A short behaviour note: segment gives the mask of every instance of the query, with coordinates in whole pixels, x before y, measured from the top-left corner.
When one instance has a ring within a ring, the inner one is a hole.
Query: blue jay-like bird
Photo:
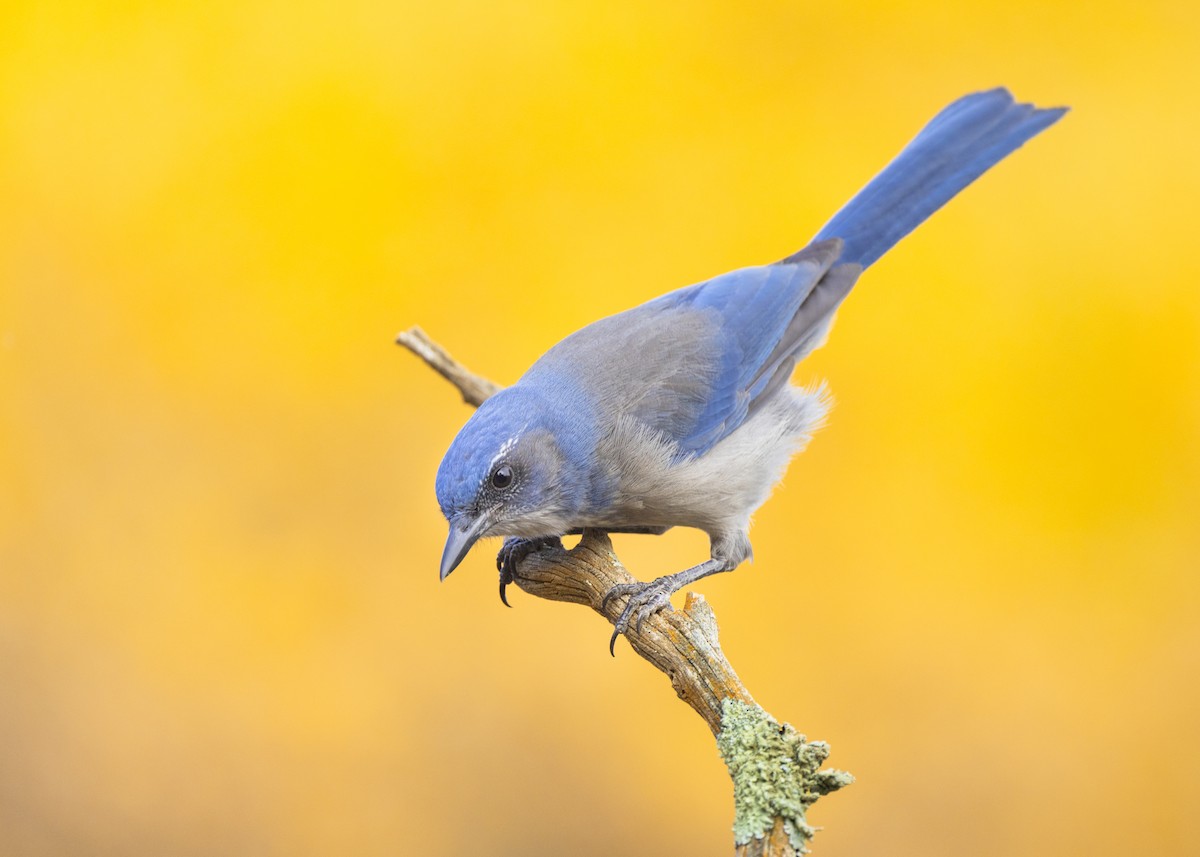
[[[607,597],[629,597],[611,639],[667,604],[672,593],[710,574],[732,570],[752,554],[748,533],[752,514],[767,498],[791,460],[822,422],[827,406],[820,390],[794,388],[789,382],[795,364],[824,342],[837,309],[864,269],[985,171],[1061,117],[1066,108],[1044,109],[1017,103],[1006,89],[996,89],[963,97],[943,109],[892,162],[822,228],[807,247],[773,264],[740,269],[662,296],[640,306],[586,326],[548,350],[517,383],[486,399],[458,434],[441,463],[436,482],[437,498],[450,527],[441,563],[441,579],[450,574],[480,537],[509,536],[499,557],[501,599],[518,560],[542,543],[587,528],[616,532],[660,533],[676,525],[700,529],[711,537],[711,558],[693,567],[644,583],[616,587]]]

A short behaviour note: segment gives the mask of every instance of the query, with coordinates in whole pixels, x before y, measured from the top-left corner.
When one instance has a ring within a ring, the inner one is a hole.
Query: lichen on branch
[[[765,838],[780,819],[792,849],[807,854],[807,844],[816,832],[806,821],[807,809],[822,796],[852,783],[854,777],[840,770],[819,770],[829,754],[829,745],[823,742],[810,742],[789,724],[781,724],[758,705],[728,698],[723,701],[721,727],[717,737],[718,748],[729,770],[734,786],[735,818],[733,829],[736,845],[744,845],[752,840]]]

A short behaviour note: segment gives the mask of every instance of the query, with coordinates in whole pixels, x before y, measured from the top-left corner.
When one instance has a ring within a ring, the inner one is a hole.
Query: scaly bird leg
[[[636,627],[639,631],[646,618],[667,606],[672,595],[679,590],[709,575],[732,570],[738,563],[725,558],[713,558],[705,562],[680,572],[662,576],[646,583],[619,584],[611,588],[604,596],[601,606],[602,611],[612,599],[627,596],[629,600],[615,623],[615,629],[610,640],[610,653],[615,657],[615,642],[618,636],[628,630],[631,619],[636,612],[637,618]]]

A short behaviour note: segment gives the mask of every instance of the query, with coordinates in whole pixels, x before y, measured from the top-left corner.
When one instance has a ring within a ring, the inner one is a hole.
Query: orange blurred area
[[[0,52],[0,855],[376,855],[729,853],[732,806],[727,775],[705,726],[626,645],[607,657],[608,627],[587,611],[513,594],[514,610],[499,605],[491,544],[477,549],[443,586],[435,574],[445,531],[432,490],[440,456],[469,412],[446,383],[392,343],[395,331],[418,323],[469,365],[506,384],[556,340],[589,321],[732,268],[774,260],[798,248],[945,103],[968,91],[1005,84],[1020,98],[1074,110],[940,212],[863,277],[825,348],[797,371],[799,383],[827,379],[838,407],[755,522],[755,565],[703,582],[731,659],[765,708],[833,747],[832,761],[859,781],[814,809],[819,855],[1186,854],[1200,837],[1200,264],[1193,250],[1200,182],[1200,10],[1182,2],[1058,6],[1032,2],[757,4],[232,2],[200,2],[4,3]],[[706,557],[700,533],[617,539],[620,556],[643,579]]]

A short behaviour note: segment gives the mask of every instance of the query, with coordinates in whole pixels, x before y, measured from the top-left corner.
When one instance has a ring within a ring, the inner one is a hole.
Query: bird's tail
[[[841,238],[845,245],[840,261],[868,266],[974,180],[1022,144],[1058,120],[1067,108],[1039,109],[1030,104],[1018,104],[1006,89],[999,88],[965,96],[948,105],[904,148],[896,158],[831,219],[813,240]]]

